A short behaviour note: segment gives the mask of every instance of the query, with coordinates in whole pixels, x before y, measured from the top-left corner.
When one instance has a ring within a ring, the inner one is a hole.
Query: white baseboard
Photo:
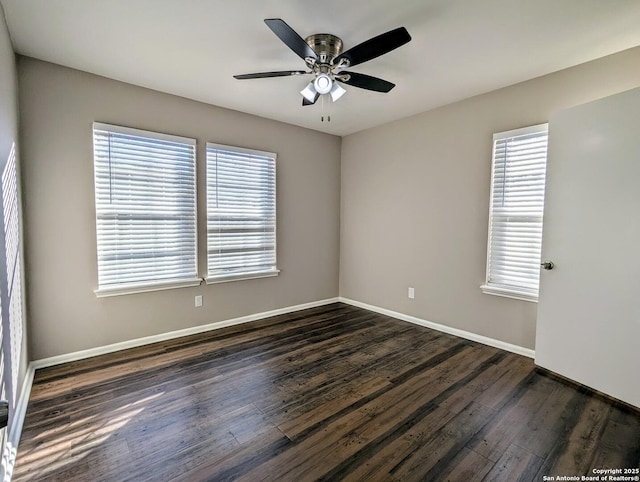
[[[37,360],[31,363],[35,369],[43,368],[114,352],[130,348],[138,347],[154,343],[219,329],[231,326],[255,321],[274,316],[285,314],[338,302],[339,298],[336,297],[278,309],[217,322],[140,338],[65,354]]]
[[[355,306],[405,321],[487,345],[528,357],[534,359],[535,351],[530,349],[462,330],[431,322],[412,316],[342,297],[336,297],[250,315],[136,339],[38,360],[29,363],[20,394],[9,429],[5,450],[2,456],[2,470],[4,482],[10,482],[16,458],[18,446],[25,417],[34,376],[36,369],[47,367],[140,346],[153,343],[214,330],[226,327],[259,320],[270,317],[339,302]]]
[[[10,482],[13,472],[23,425],[36,369],[47,367],[126,349],[189,335],[196,334],[279,315],[285,314],[338,302],[340,300],[336,297],[308,303],[292,306],[246,316],[174,331],[94,348],[33,361],[29,363],[24,379],[20,395],[13,413],[12,422],[8,430],[7,439],[2,457],[0,474],[3,482]]]
[[[12,476],[17,454],[17,451],[26,414],[29,399],[35,372],[35,368],[33,363],[29,363],[22,385],[19,397],[13,412],[11,424],[8,428],[7,438],[2,456],[1,466],[2,478],[3,482],[10,482]]]
[[[477,342],[514,353],[531,358],[535,358],[535,351],[530,349],[463,330],[432,322],[409,315],[346,298],[340,296],[339,301],[343,303],[348,304],[392,317],[415,324],[446,333]]]

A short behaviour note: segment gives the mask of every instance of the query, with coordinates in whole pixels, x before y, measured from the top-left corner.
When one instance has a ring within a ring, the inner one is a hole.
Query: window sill
[[[519,300],[524,301],[533,302],[538,303],[538,296],[534,294],[515,290],[511,288],[501,287],[490,285],[485,284],[480,287],[483,293],[486,294],[505,297]]]
[[[231,275],[223,275],[204,278],[207,285],[234,281],[238,281],[245,280],[272,277],[278,276],[281,270],[273,270],[266,272],[246,273]]]
[[[99,298],[131,294],[188,287],[198,286],[202,283],[202,278],[189,278],[191,279],[169,281],[154,283],[141,283],[102,288],[94,290],[95,295]]]

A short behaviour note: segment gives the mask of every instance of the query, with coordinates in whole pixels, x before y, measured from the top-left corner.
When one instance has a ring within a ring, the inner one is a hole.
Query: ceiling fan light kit
[[[330,76],[326,73],[322,73],[317,75],[315,80],[313,84],[317,92],[322,95],[324,94],[328,94],[331,90],[333,82]]]
[[[371,76],[355,72],[345,72],[348,68],[383,55],[403,45],[411,40],[409,33],[403,26],[372,38],[344,52],[342,39],[334,35],[324,33],[311,35],[304,39],[297,34],[283,19],[264,19],[267,26],[295,53],[304,61],[309,71],[293,70],[234,75],[237,80],[300,75],[314,75],[314,79],[301,91],[303,106],[315,104],[320,96],[329,94],[334,103],[347,92],[338,82],[367,90],[385,93],[391,90],[396,84]]]
[[[341,87],[338,83],[334,83],[332,88],[331,89],[330,94],[333,102],[337,101],[346,91],[345,89]]]
[[[315,102],[318,95],[319,95],[315,89],[313,81],[312,80],[301,92],[302,96],[306,99],[311,103]]]

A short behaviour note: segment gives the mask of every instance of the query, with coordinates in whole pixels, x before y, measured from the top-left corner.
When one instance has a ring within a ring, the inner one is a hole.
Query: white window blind
[[[537,300],[540,268],[548,134],[548,123],[526,128],[494,134],[487,270],[487,279],[483,289],[486,293],[503,295],[533,301]]]
[[[162,289],[168,287],[199,284],[197,276],[195,140],[99,123],[94,123],[93,128],[98,270],[98,295],[134,291],[138,288]]]
[[[208,143],[207,148],[207,220],[208,270],[207,283],[237,279],[277,275],[278,271],[276,265],[276,154],[272,153]]]
[[[19,191],[15,144],[13,144],[2,175],[2,206],[4,217],[5,276],[7,290],[4,294],[4,301],[8,307],[4,314],[9,316],[3,320],[0,314],[0,342],[5,338],[5,344],[0,357],[0,375],[2,375],[5,367],[11,372],[0,378],[3,382],[11,380],[12,393],[0,393],[4,400],[11,395],[10,402],[14,407],[16,403],[20,360],[22,354],[24,320],[23,303],[22,259],[20,251],[21,233]],[[6,359],[10,360],[7,366],[3,363]],[[4,385],[0,391],[7,389]]]

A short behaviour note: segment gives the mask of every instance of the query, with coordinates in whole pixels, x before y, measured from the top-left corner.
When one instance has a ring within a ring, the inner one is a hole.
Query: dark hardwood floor
[[[294,481],[318,480],[541,481],[544,476],[583,476],[602,468],[638,468],[640,461],[640,413],[537,371],[530,359],[343,304],[336,304],[102,356],[37,371],[18,452],[13,481],[145,481],[247,480]]]

